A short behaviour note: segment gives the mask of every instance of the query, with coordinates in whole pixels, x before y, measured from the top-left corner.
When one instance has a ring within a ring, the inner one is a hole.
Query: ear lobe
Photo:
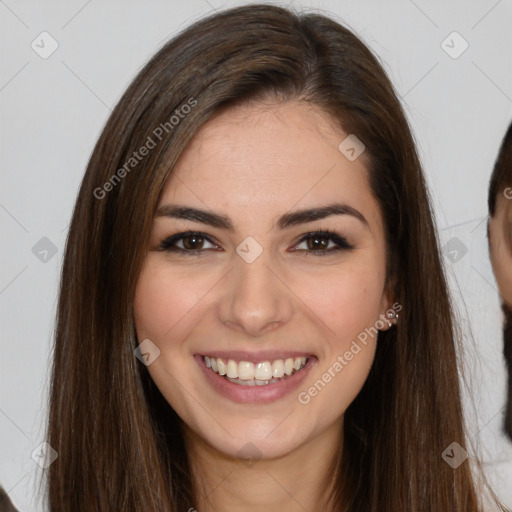
[[[386,285],[383,291],[381,303],[381,310],[382,312],[379,317],[379,323],[385,326],[380,331],[386,331],[397,324],[398,314],[402,309],[402,305],[395,300],[395,293],[397,281],[396,274],[386,280]]]
[[[388,330],[397,324],[399,315],[399,312],[403,309],[400,303],[394,300],[394,299],[389,292],[385,292],[382,302],[382,312],[379,318],[381,324],[386,324],[383,328],[378,330],[384,331]]]

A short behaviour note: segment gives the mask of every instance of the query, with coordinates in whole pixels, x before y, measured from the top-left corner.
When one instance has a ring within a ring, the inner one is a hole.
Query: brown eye
[[[346,239],[333,232],[327,231],[320,231],[318,232],[309,233],[300,240],[296,250],[303,250],[307,253],[313,253],[316,255],[321,255],[328,254],[343,250],[352,250],[354,247],[348,243]],[[305,245],[305,248],[301,248],[300,245]]]
[[[204,238],[199,235],[189,235],[182,238],[183,242],[183,245],[185,249],[194,250],[200,249],[202,245]]]
[[[329,237],[325,236],[321,236],[313,235],[315,236],[311,236],[307,239],[307,243],[308,249],[315,250],[323,250],[328,248],[329,244]]]
[[[160,250],[178,252],[190,254],[198,254],[204,252],[209,249],[218,249],[218,246],[214,243],[205,235],[199,232],[183,232],[171,236],[167,238],[160,243]],[[210,244],[212,247],[204,247],[205,244]]]

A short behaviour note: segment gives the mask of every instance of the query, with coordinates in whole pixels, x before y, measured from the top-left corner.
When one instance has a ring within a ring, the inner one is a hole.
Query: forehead
[[[194,174],[190,168],[191,164],[201,164],[207,161],[227,164],[226,173],[234,169],[238,177],[249,178],[293,176],[292,170],[300,172],[311,170],[310,163],[313,158],[318,161],[317,168],[339,156],[338,145],[346,136],[334,123],[330,117],[316,106],[302,102],[294,101],[279,104],[270,102],[242,105],[226,110],[203,125],[189,144],[175,170],[179,172],[183,167],[187,167],[187,173],[191,179]],[[287,166],[291,163],[295,164],[292,169]],[[252,172],[257,167],[258,174]]]
[[[337,148],[348,135],[319,107],[303,102],[285,102],[242,105],[226,110],[202,126],[179,159],[164,188],[161,202],[205,204],[213,209],[233,207],[261,214],[290,209],[294,206],[308,206],[343,200],[351,203],[356,207],[367,210],[370,217],[377,214],[378,207],[368,184],[368,175],[363,156],[351,161]]]

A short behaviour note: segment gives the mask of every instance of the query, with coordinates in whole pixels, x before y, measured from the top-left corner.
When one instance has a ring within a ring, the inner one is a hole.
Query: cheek
[[[192,309],[196,311],[200,306],[201,299],[208,289],[208,284],[205,280],[201,281],[183,277],[163,266],[162,262],[156,262],[149,256],[141,271],[136,289],[134,303],[134,316],[139,339],[148,338],[163,342],[164,338],[168,340],[171,330],[174,338],[182,326],[182,321]]]
[[[190,401],[184,397],[177,379],[181,379],[185,368],[183,354],[184,346],[182,342],[190,326],[187,322],[204,292],[193,286],[187,286],[191,281],[182,279],[174,272],[162,267],[162,263],[152,259],[150,255],[144,264],[140,274],[136,288],[134,302],[134,316],[137,335],[139,342],[149,338],[158,348],[161,354],[146,368],[152,379],[171,407],[180,412],[182,418],[188,419],[192,417]]]
[[[161,340],[164,335],[172,326],[175,320],[180,315],[180,301],[174,290],[164,277],[156,275],[146,264],[139,277],[135,293],[134,308],[134,312],[135,322],[139,339],[148,338],[152,340]]]
[[[360,392],[366,381],[374,360],[378,335],[376,331],[361,330],[361,318],[339,325],[339,335],[335,338],[331,338],[327,357],[318,363],[314,373],[303,388],[298,392],[297,399],[307,412],[307,421],[312,421],[318,430],[339,420]],[[343,332],[349,323],[350,328]],[[350,332],[358,334],[351,335]]]
[[[308,304],[325,326],[324,337],[326,344],[321,348],[325,356],[319,362],[312,378],[301,391],[299,402],[303,404],[307,402],[313,416],[322,416],[325,422],[333,421],[342,414],[358,394],[365,382],[372,365],[376,348],[378,330],[384,327],[384,321],[379,319],[385,310],[381,310],[385,278],[385,265],[377,258],[371,262],[363,258],[354,263],[337,272],[331,272],[315,279],[316,286],[308,286]],[[307,290],[303,289],[304,296]]]
[[[320,274],[305,276],[301,275],[296,284],[297,293],[326,326],[326,335],[335,344],[343,344],[352,339],[367,327],[374,324],[384,310],[381,311],[385,278],[385,268],[383,263],[376,259],[370,262],[362,258],[358,261],[354,260],[350,265],[342,265],[337,269],[331,269]]]

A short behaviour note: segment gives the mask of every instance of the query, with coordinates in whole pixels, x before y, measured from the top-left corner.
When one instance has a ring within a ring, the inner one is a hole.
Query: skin
[[[500,294],[504,302],[512,309],[512,189],[507,189],[508,193],[499,194],[496,201],[496,206],[495,215],[489,219],[489,232],[490,254],[493,269],[499,289]]]
[[[187,448],[191,456],[199,502],[190,506],[203,512],[241,510],[293,511],[322,509],[329,474],[329,464],[340,445],[344,412],[362,388],[374,359],[376,341],[374,337],[306,406],[298,402],[297,392],[308,390],[365,329],[373,326],[393,303],[385,286],[386,251],[381,210],[369,187],[363,155],[351,163],[337,148],[346,136],[318,107],[295,101],[284,103],[260,103],[231,108],[203,125],[178,162],[161,195],[159,207],[171,204],[211,210],[230,218],[236,229],[232,232],[195,221],[156,216],[148,251],[137,285],[134,308],[138,340],[150,339],[162,352],[147,369],[165,398],[184,421]],[[268,349],[299,350],[315,356],[317,360],[298,390],[270,404],[239,404],[220,395],[210,385],[193,356],[215,349],[255,352]],[[345,203],[360,212],[366,223],[349,214],[337,215],[279,230],[275,219],[290,211],[321,206],[334,202]],[[191,247],[203,249],[199,256],[159,250],[162,239],[189,230],[198,231],[213,239]],[[302,236],[325,228],[345,237],[354,248],[318,255]],[[235,250],[248,235],[254,238],[264,251],[253,263],[246,263]],[[249,442],[256,447],[256,464],[249,466],[236,455]]]

